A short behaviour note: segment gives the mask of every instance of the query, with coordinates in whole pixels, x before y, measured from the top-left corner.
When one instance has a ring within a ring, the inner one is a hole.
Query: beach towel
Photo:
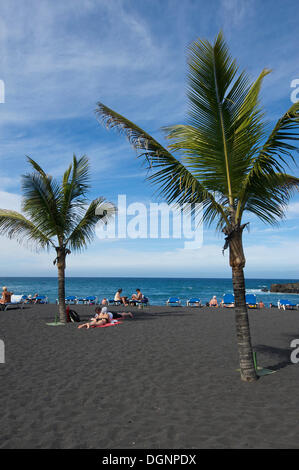
[[[113,321],[104,325],[92,325],[91,328],[103,328],[113,326],[119,324],[123,323],[122,322],[122,321],[113,320]]]

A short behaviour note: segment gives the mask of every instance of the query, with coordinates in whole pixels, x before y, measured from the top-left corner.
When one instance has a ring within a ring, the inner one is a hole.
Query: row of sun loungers
[[[65,298],[65,303],[68,305],[75,305],[79,304],[92,305],[97,305],[98,303],[98,297],[94,296],[69,296]],[[129,303],[137,305],[149,305],[149,299],[145,296],[143,299],[139,301],[135,300],[129,300]],[[121,305],[121,301],[116,301],[112,299],[108,301],[108,305]],[[56,303],[58,304],[59,303],[58,299],[56,299]]]
[[[277,302],[278,309],[296,309],[298,305],[286,299],[282,299]],[[234,294],[224,294],[223,301],[220,305],[224,307],[233,307],[235,301]],[[257,297],[253,294],[246,294],[246,304],[248,308],[257,308]],[[177,297],[170,297],[166,302],[166,306],[182,306],[182,301]],[[186,306],[191,306],[198,307],[202,306],[201,299],[197,298],[192,298],[186,301]]]
[[[7,310],[12,307],[13,308],[17,307],[23,309],[25,303],[30,303],[48,304],[48,297],[44,295],[39,296],[34,298],[30,298],[25,295],[12,295],[11,302],[6,304],[1,304],[2,310]],[[64,299],[67,305],[85,304],[86,305],[98,305],[98,297],[94,296],[69,296]],[[297,309],[298,305],[286,299],[280,299],[277,303],[278,308],[283,310],[290,309]],[[224,307],[234,307],[234,294],[225,294],[223,297],[223,302],[220,304]],[[257,308],[257,300],[255,294],[246,294],[246,303],[248,308]],[[186,305],[190,307],[202,307],[201,298],[194,297],[186,301]],[[170,297],[166,302],[166,306],[182,306],[182,301],[177,297]],[[146,297],[139,301],[133,300],[128,301],[137,306],[145,306],[149,305],[149,299]],[[121,305],[120,301],[109,300],[108,305]],[[56,299],[56,303],[59,304],[58,299]]]

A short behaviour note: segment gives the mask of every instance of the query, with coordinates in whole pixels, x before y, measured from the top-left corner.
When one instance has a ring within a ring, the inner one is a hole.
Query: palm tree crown
[[[80,251],[88,246],[94,237],[96,224],[100,219],[106,223],[116,210],[111,203],[104,205],[105,199],[101,197],[95,198],[89,205],[86,197],[89,186],[89,165],[88,158],[84,156],[78,159],[74,155],[72,163],[65,172],[60,183],[42,169],[35,161],[30,158],[28,160],[34,171],[23,176],[22,183],[23,200],[22,205],[22,214],[14,211],[0,209],[0,233],[16,239],[21,243],[28,243],[39,249],[55,248],[57,256],[54,261],[58,268],[59,280],[59,307],[61,321],[65,321],[65,289],[64,282],[65,258],[73,251]]]
[[[293,158],[292,154],[297,148],[292,141],[298,140],[299,112],[299,103],[295,103],[278,121],[270,134],[259,100],[259,94],[263,79],[271,70],[264,69],[254,83],[250,83],[248,75],[244,71],[239,72],[236,62],[229,54],[228,49],[220,32],[213,45],[207,41],[198,40],[191,45],[189,53],[188,96],[188,124],[168,127],[164,128],[166,137],[170,143],[167,150],[143,130],[122,116],[99,102],[96,113],[109,128],[117,128],[121,133],[125,133],[133,145],[148,162],[148,168],[151,172],[148,179],[158,185],[161,194],[169,203],[200,202],[204,205],[203,217],[205,222],[209,224],[216,221],[218,228],[240,224],[244,211],[251,212],[267,223],[274,224],[282,217],[292,190],[298,188],[299,179],[286,173],[287,161]]]
[[[106,201],[101,197],[96,198],[87,206],[86,194],[89,187],[89,166],[87,157],[83,156],[79,160],[74,155],[73,162],[64,174],[61,185],[51,176],[46,174],[42,168],[32,159],[27,158],[35,171],[22,176],[22,188],[23,194],[22,211],[23,215],[18,212],[0,209],[0,229],[2,234],[6,234],[10,238],[16,238],[20,243],[33,242],[37,248],[48,248],[60,245],[73,251],[79,251],[86,247],[93,238],[94,234],[94,227],[100,218],[95,209]]]

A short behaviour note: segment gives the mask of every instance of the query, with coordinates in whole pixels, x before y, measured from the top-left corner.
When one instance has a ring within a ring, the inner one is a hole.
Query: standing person
[[[126,306],[128,306],[128,298],[124,296],[121,296],[122,291],[121,287],[120,289],[118,289],[114,297],[114,301],[116,302],[120,302],[124,304]]]
[[[218,307],[218,304],[216,296],[214,295],[212,299],[210,300],[209,305],[211,307]]]
[[[265,308],[265,306],[262,300],[261,299],[258,303],[258,308]]]
[[[2,296],[0,300],[0,303],[3,304],[10,303],[11,301],[11,297],[13,294],[13,293],[8,291],[6,286],[3,286]]]

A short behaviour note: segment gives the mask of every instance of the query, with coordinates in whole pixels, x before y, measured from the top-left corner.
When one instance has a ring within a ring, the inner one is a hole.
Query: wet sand
[[[234,309],[150,307],[142,311],[132,308],[135,318],[113,327],[78,330],[76,324],[54,327],[47,326],[46,322],[53,321],[56,309],[56,305],[38,305],[0,312],[0,339],[4,340],[6,349],[6,364],[0,364],[1,397],[0,448],[130,448],[167,449],[174,448],[299,448],[298,434],[298,385],[299,365],[290,363],[290,341],[299,337],[299,311],[280,311],[273,309],[250,311],[253,346],[257,352],[259,365],[274,369],[275,373],[259,379],[257,383],[249,384],[241,382],[238,371],[238,355],[235,336]],[[82,319],[88,319],[95,308],[86,306],[74,306]]]

